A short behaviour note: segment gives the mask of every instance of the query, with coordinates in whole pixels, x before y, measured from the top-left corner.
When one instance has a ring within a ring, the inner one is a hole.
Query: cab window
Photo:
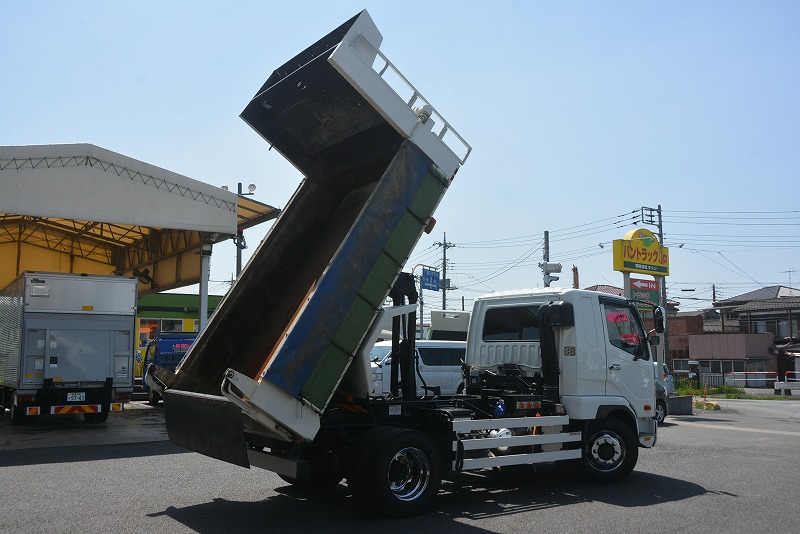
[[[492,308],[487,310],[484,321],[482,336],[484,341],[539,341],[538,316],[538,307],[520,306],[516,307]]]
[[[641,358],[648,359],[649,357],[644,348],[645,337],[638,320],[631,308],[625,306],[606,303],[604,307],[609,343],[614,346],[631,354]]]

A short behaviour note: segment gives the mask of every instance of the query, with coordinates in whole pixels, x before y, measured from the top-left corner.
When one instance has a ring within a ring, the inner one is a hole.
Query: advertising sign
[[[669,276],[669,252],[667,247],[662,247],[654,233],[646,229],[635,229],[626,233],[623,239],[613,241],[613,248],[614,270],[631,272],[661,276]]]
[[[630,298],[636,301],[644,301],[642,302],[636,302],[637,307],[644,309],[648,309],[659,304],[659,293],[660,285],[657,281],[631,278],[629,285],[629,292]]]

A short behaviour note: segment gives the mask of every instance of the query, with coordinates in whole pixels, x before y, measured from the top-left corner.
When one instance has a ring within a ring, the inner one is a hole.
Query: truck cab
[[[144,350],[143,359],[143,368],[146,372],[149,366],[156,366],[174,372],[187,352],[198,336],[198,332],[159,332],[154,339],[149,340]],[[161,400],[160,394],[147,384],[147,380],[142,380],[142,386],[148,395],[148,404],[157,405]]]
[[[522,383],[540,386],[544,397],[563,403],[570,420],[583,421],[602,419],[612,414],[622,420],[637,436],[641,446],[650,447],[655,443],[655,381],[649,343],[641,318],[634,304],[620,297],[588,291],[554,288],[490,294],[476,299],[469,328],[466,361],[469,374],[466,393],[476,393],[487,388],[521,389]]]

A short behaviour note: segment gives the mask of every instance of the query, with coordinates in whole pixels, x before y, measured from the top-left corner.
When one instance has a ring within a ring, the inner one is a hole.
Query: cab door
[[[619,395],[625,397],[639,416],[646,416],[644,405],[654,406],[655,396],[654,376],[647,339],[638,312],[632,305],[615,300],[601,298],[601,305],[605,335],[607,369],[606,382],[606,395]]]

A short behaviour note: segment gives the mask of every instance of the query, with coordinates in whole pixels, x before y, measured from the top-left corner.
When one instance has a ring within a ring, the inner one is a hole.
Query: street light
[[[236,247],[237,256],[236,257],[236,277],[238,278],[242,268],[242,250],[246,249],[247,247],[243,232],[243,228],[238,225],[238,203],[237,206],[237,232],[234,238],[234,243]],[[252,183],[248,185],[248,192],[244,193],[242,189],[242,183],[239,181],[237,189],[237,195],[241,197],[253,195],[256,189],[256,185]]]

